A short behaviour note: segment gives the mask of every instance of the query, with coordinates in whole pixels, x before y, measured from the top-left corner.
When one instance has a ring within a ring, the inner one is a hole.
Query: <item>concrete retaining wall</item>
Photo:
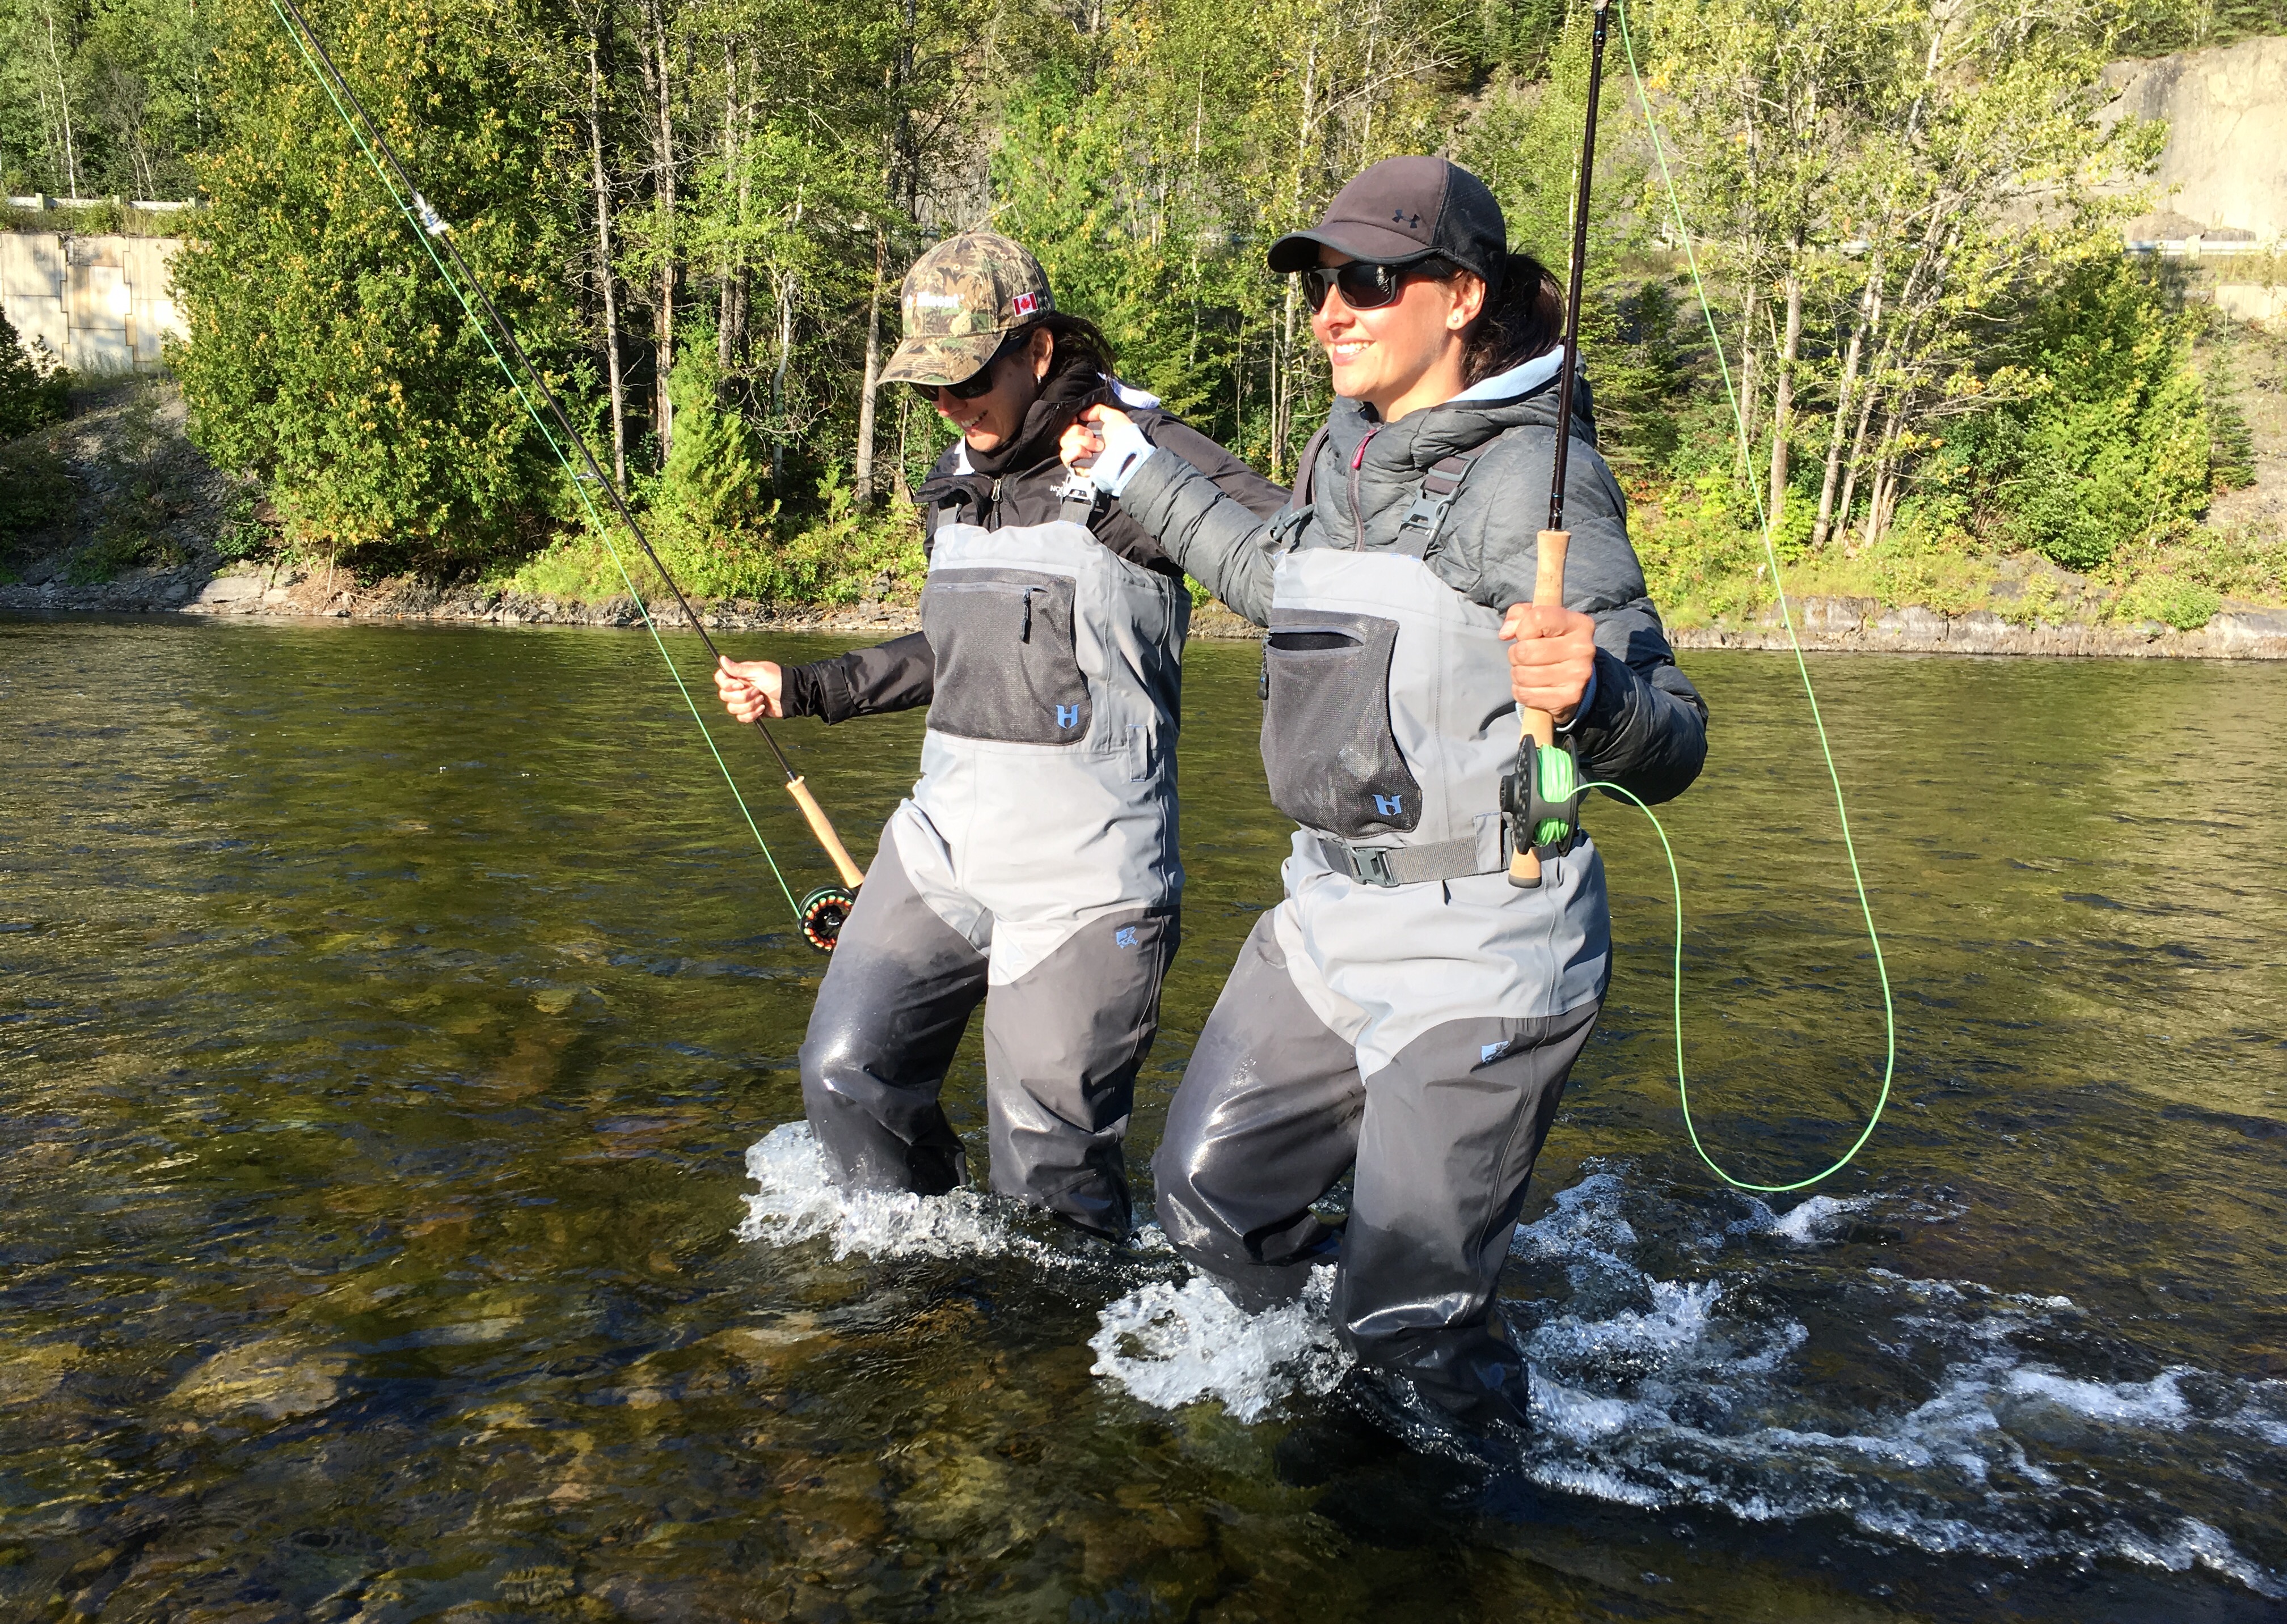
[[[171,260],[183,246],[180,239],[9,232],[0,233],[0,302],[11,324],[26,343],[37,342],[75,371],[95,375],[160,369],[163,339],[186,336],[186,329],[171,297]]]

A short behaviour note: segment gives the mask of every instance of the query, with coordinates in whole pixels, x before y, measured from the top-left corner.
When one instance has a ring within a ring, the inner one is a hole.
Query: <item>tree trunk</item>
[[[886,270],[886,232],[877,225],[875,264],[867,316],[864,369],[855,459],[855,500],[860,508],[870,506],[874,496],[876,401],[881,367],[880,337],[882,294]]]
[[[1884,268],[1879,250],[1872,258],[1838,379],[1832,425],[1824,465],[1819,506],[1810,540],[1814,549],[1823,547],[1836,529],[1835,500],[1848,424],[1865,339],[1880,319],[1881,309],[1879,285]],[[1847,498],[1843,511],[1847,520]]]
[[[56,22],[53,0],[43,7],[43,18],[51,67],[57,81],[65,172],[70,196],[75,201],[79,196],[75,143],[69,112],[69,91],[55,38]]]
[[[777,351],[771,385],[772,449],[772,481],[774,491],[782,492],[784,446],[785,390],[793,339],[795,279],[789,275],[775,278],[778,313]]]
[[[1782,521],[1789,464],[1791,418],[1792,400],[1792,367],[1799,351],[1802,312],[1801,242],[1799,237],[1790,243],[1790,257],[1785,278],[1785,325],[1774,370],[1774,438],[1769,462],[1769,524],[1775,532]]]
[[[1856,488],[1864,462],[1866,444],[1872,416],[1880,394],[1879,388],[1870,382],[1860,408],[1845,474],[1835,522],[1837,531],[1847,531],[1853,508]]]
[[[1870,548],[1877,543],[1887,528],[1890,511],[1895,504],[1895,449],[1900,418],[1900,407],[1894,405],[1887,414],[1878,448],[1865,523],[1862,534],[1862,548]]]
[[[734,356],[735,288],[738,266],[743,256],[743,233],[734,230],[732,246],[724,256],[718,280],[717,345],[719,368],[727,376],[732,369]],[[738,138],[736,59],[729,38],[723,44],[725,91],[723,153],[726,181],[741,171]],[[736,224],[743,228],[742,217]]]
[[[602,81],[597,34],[591,32],[589,38],[588,62],[590,96],[587,111],[596,210],[599,282],[603,304],[605,352],[610,398],[613,475],[616,486],[624,493],[626,486],[626,399],[621,359],[619,319],[613,253],[611,194],[605,162],[602,128]]]
[[[671,91],[671,63],[661,0],[646,0],[653,36],[651,46],[655,60],[656,122],[653,135],[658,176],[654,206],[660,234],[660,289],[655,309],[655,421],[662,467],[672,447],[673,408],[668,385],[674,364],[675,300],[678,268],[675,252],[677,182]]]
[[[1743,479],[1752,478],[1752,425],[1758,418],[1760,374],[1754,326],[1759,309],[1757,273],[1751,260],[1749,272],[1745,280],[1741,299],[1741,369],[1737,406],[1740,440],[1737,469]]]
[[[1292,430],[1296,320],[1299,302],[1296,279],[1287,278],[1280,324],[1274,340],[1271,373],[1270,477],[1274,482],[1283,480]],[[1304,171],[1307,162],[1317,96],[1316,31],[1306,48],[1296,151],[1290,194],[1290,216],[1299,228],[1302,217]]]
[[[734,354],[741,367],[751,359],[748,328],[753,275],[747,246],[752,215],[752,163],[750,156],[756,107],[753,92],[755,70],[750,51],[748,70],[749,96],[742,112],[737,220],[740,233],[733,288],[732,323],[734,333]],[[797,221],[800,210],[799,190],[796,214]]]

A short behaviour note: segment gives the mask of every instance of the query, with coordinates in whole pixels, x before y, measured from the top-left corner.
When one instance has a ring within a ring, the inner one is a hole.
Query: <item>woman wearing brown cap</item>
[[[940,1194],[966,1182],[966,1155],[938,1101],[942,1081],[973,1010],[983,1002],[992,1186],[1117,1240],[1132,1220],[1122,1145],[1136,1076],[1156,1033],[1159,982],[1175,947],[1183,872],[1176,850],[1175,747],[1190,598],[1181,575],[1149,536],[1057,460],[1058,438],[1086,407],[1116,399],[1246,512],[1274,513],[1285,493],[1112,378],[1103,337],[1088,321],[1059,312],[1035,258],[1009,239],[978,231],[941,242],[909,271],[901,293],[905,335],[882,375],[919,390],[961,434],[919,493],[931,558],[919,633],[806,666],[725,660],[716,681],[734,716],[812,714],[827,721],[929,706],[920,782],[892,815],[820,988],[800,1060],[806,1114],[835,1176],[845,1187]]]
[[[1336,1263],[1333,1317],[1357,1359],[1399,1403],[1417,1395],[1472,1426],[1528,1425],[1528,1376],[1494,1297],[1530,1172],[1610,980],[1609,919],[1601,859],[1586,836],[1541,849],[1539,887],[1513,887],[1500,782],[1516,760],[1519,704],[1549,713],[1578,748],[1582,770],[1658,803],[1682,792],[1705,759],[1705,706],[1674,660],[1626,531],[1623,496],[1595,446],[1585,383],[1579,384],[1566,486],[1572,535],[1563,608],[1533,606],[1537,523],[1550,490],[1561,361],[1562,297],[1538,262],[1507,251],[1505,221],[1483,182],[1444,160],[1411,156],[1373,165],[1341,192],[1317,227],[1273,244],[1270,268],[1302,278],[1338,400],[1303,466],[1291,508],[1269,524],[1221,494],[1147,425],[1107,405],[1067,436],[1066,449],[1177,564],[1267,633],[1263,755],[1274,801],[1301,825],[1283,870],[1285,898],[1254,930],[1197,1045],[1154,1162],[1159,1218],[1183,1254],[1250,1305],[1294,1295],[1314,1264]],[[1338,1234],[1311,1206],[1354,1168],[1348,1220]]]

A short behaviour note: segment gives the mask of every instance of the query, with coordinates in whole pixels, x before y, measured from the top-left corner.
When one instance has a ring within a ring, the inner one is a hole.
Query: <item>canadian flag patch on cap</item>
[[[1041,302],[1038,295],[1031,291],[1016,295],[1012,301],[1012,313],[1018,317],[1030,316],[1037,311]]]

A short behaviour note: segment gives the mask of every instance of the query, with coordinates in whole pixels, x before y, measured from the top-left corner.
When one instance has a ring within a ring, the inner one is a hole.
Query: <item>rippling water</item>
[[[801,1125],[795,1056],[819,970],[643,639],[608,633],[22,621],[0,623],[0,1616],[146,1620],[646,1620],[2256,1619],[2287,1599],[2287,970],[2285,669],[1840,658],[1816,662],[1897,987],[1901,1052],[1892,1115],[1859,1163],[1806,1201],[1727,1192],[1691,1155],[1672,1085],[1665,866],[1633,810],[1592,810],[1614,877],[1620,968],[1515,1239],[1508,1305],[1532,1354],[1541,1429],[1527,1458],[1492,1476],[1389,1444],[1325,1398],[1341,1359],[1313,1311],[1240,1317],[1152,1242],[1113,1256],[987,1200],[834,1202]],[[1690,660],[1717,715],[1710,771],[1669,820],[1686,865],[1685,1011],[1701,1134],[1734,1173],[1766,1183],[1801,1175],[1847,1143],[1879,1081],[1879,1005],[1791,663],[1741,654]],[[1254,650],[1193,648],[1183,750],[1187,932],[1134,1130],[1139,1163],[1285,842],[1254,760]],[[919,719],[785,731],[860,854],[913,773]],[[751,740],[724,738],[796,889],[827,878]],[[972,1040],[949,1086],[954,1116],[982,1154],[981,1064]]]

